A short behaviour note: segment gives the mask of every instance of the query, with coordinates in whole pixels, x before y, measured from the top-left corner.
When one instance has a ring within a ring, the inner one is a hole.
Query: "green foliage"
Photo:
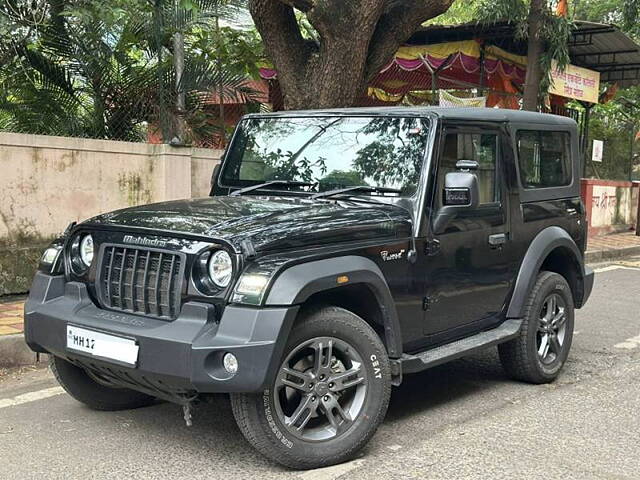
[[[473,4],[476,2],[473,0],[469,1],[457,0],[446,12],[425,22],[424,25],[455,25],[469,23],[475,20]]]
[[[572,15],[575,19],[614,24],[620,27],[623,31],[640,41],[640,26],[638,21],[640,18],[640,2],[637,0],[582,0],[578,2],[573,2],[574,8]]]
[[[329,174],[319,180],[319,191],[327,191],[333,189],[355,186],[366,185],[367,183],[364,179],[361,173],[354,170],[344,171],[346,170],[332,170]]]
[[[194,30],[189,39],[189,47],[193,55],[197,55],[202,62],[213,62],[221,61],[227,71],[234,74],[248,76],[254,79],[259,78],[258,66],[264,58],[263,46],[258,34],[255,30],[238,30],[228,27],[220,27],[220,40],[213,29],[203,28]]]
[[[419,179],[420,171],[426,144],[425,126],[420,119],[374,118],[362,129],[362,134],[375,134],[378,138],[359,150],[354,161],[355,170],[364,177],[371,178],[376,184],[383,185],[398,184],[405,194],[410,194],[414,192]],[[408,165],[408,159],[413,160],[413,165]]]
[[[283,180],[294,179],[305,182],[314,182],[314,171],[318,170],[322,174],[326,173],[326,158],[322,157],[318,157],[315,161],[311,161],[305,156],[298,155],[298,152],[286,151],[279,149],[272,151],[265,149],[263,153],[260,157],[265,162],[265,168],[264,177],[266,181],[282,179]]]
[[[571,21],[563,17],[559,17],[549,10],[544,12],[540,36],[545,42],[545,51],[541,59],[541,63],[544,74],[540,86],[540,94],[545,95],[551,86],[552,78],[551,80],[552,62],[556,61],[560,70],[564,70],[570,63],[570,58],[568,45],[571,38],[573,26]]]
[[[570,62],[568,44],[573,26],[570,19],[557,16],[552,9],[554,2],[547,2],[541,17],[541,27],[538,31],[539,38],[544,42],[545,52],[540,60],[543,72],[543,77],[539,87],[540,96],[546,95],[551,84],[551,66],[553,61],[557,61],[559,68],[564,69]],[[477,21],[489,23],[500,21],[509,21],[515,24],[517,37],[524,40],[528,38],[528,20],[530,4],[530,0],[476,0],[475,7]]]
[[[589,152],[594,139],[604,141],[603,159],[602,163],[594,163],[590,161],[587,164],[587,176],[607,179],[628,180],[631,166],[631,149],[633,143],[634,163],[634,179],[640,179],[640,141],[634,138],[640,129],[640,86],[635,86],[620,91],[615,99],[609,103],[597,105],[593,108],[589,136]],[[639,106],[634,108],[621,101],[622,98],[629,100]]]
[[[209,136],[219,127],[202,117],[211,92],[221,93],[224,98],[252,97],[253,92],[244,85],[248,74],[255,74],[248,65],[255,65],[257,42],[250,32],[237,32],[230,28],[222,28],[218,36],[214,31],[214,19],[217,14],[223,19],[242,5],[224,0],[73,0],[10,0],[0,5],[0,92],[0,129],[22,132],[128,140],[145,140],[151,125],[161,126],[164,140],[170,140],[178,115],[183,115],[192,139]],[[172,37],[178,31],[185,36],[185,72],[178,83],[174,69]],[[176,98],[181,92],[186,96],[186,112],[179,113],[175,110]]]

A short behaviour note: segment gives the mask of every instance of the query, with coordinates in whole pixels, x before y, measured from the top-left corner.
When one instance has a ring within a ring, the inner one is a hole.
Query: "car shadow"
[[[135,435],[143,439],[160,439],[167,448],[178,448],[193,455],[201,461],[204,457],[213,470],[222,462],[236,465],[246,472],[258,469],[271,472],[283,472],[289,470],[267,460],[253,451],[237,428],[232,412],[228,396],[219,394],[196,406],[193,411],[193,426],[187,427],[184,421],[181,407],[170,403],[160,403],[151,407],[116,413],[99,413],[105,422],[112,423],[114,428],[120,423],[127,422],[135,429]],[[488,351],[443,365],[418,374],[406,376],[401,386],[393,389],[392,396],[385,424],[389,426],[403,422],[415,415],[423,414],[448,402],[459,400],[472,395],[482,395],[482,391],[493,388],[498,384],[509,382],[500,365],[495,351]]]
[[[482,391],[492,388],[497,384],[507,383],[511,382],[502,369],[496,349],[492,349],[435,367],[416,374],[404,376],[402,384],[393,390],[386,421],[391,422],[399,421],[417,414],[421,414],[454,400],[460,400],[472,395],[480,395]]]

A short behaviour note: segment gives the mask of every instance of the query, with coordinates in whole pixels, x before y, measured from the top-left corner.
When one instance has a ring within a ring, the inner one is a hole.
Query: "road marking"
[[[308,471],[299,475],[299,478],[306,480],[333,480],[363,465],[364,461],[363,459],[359,459],[347,463],[313,470]]]
[[[614,345],[614,348],[630,350],[640,347],[640,335],[628,339],[623,342]]]
[[[58,386],[34,392],[30,392],[16,396],[16,397],[4,399],[0,399],[0,409],[32,402],[44,399],[64,393],[64,389]]]
[[[631,270],[636,271],[640,270],[640,268],[621,265],[611,265],[604,267],[598,268],[593,271],[596,273],[600,273],[605,272],[622,269],[625,270]]]

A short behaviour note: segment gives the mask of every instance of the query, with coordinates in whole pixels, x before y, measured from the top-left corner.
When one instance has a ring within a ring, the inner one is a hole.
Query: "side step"
[[[522,319],[510,319],[502,323],[499,327],[479,333],[475,335],[416,354],[412,355],[405,354],[400,358],[403,374],[418,372],[461,357],[488,347],[496,345],[515,338],[519,333],[522,323]]]

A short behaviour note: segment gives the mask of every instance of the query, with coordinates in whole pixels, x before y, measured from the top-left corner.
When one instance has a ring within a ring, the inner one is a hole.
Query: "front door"
[[[426,285],[424,332],[435,343],[463,335],[496,323],[509,291],[513,267],[515,263],[509,229],[507,202],[508,198],[502,164],[502,133],[498,129],[450,128],[444,130],[440,143],[436,171],[436,189],[430,210],[435,213],[441,205],[445,174],[454,170],[457,160],[476,160],[480,166],[476,172],[480,189],[480,203],[477,208],[464,211],[449,223],[444,232],[432,235],[429,254],[424,257]]]

